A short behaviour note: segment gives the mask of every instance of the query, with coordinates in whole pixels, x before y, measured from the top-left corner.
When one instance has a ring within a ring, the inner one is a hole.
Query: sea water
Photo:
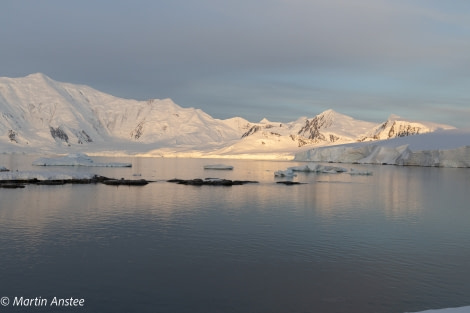
[[[287,186],[276,183],[273,172],[304,163],[265,161],[149,158],[94,158],[100,162],[132,162],[132,168],[33,167],[34,157],[19,155],[1,155],[0,164],[14,170],[89,172],[116,178],[142,178],[155,181],[145,186],[67,185],[54,186],[30,185],[23,189],[0,189],[0,294],[3,312],[365,312],[410,312],[428,309],[470,305],[470,169],[459,169],[335,164],[343,167],[371,171],[373,175],[299,173],[292,180],[305,184]],[[187,186],[165,182],[173,178],[189,179],[206,177],[247,180],[255,180],[259,183],[237,186]],[[232,171],[204,170],[204,165],[222,163],[234,166]]]

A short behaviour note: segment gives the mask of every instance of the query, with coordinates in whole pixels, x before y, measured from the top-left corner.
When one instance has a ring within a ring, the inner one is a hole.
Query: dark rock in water
[[[275,183],[279,184],[290,185],[295,185],[304,184],[304,183],[289,181],[279,181]]]
[[[24,185],[28,184],[45,185],[52,185],[75,184],[90,184],[103,182],[110,181],[117,181],[117,179],[113,179],[98,175],[94,175],[93,177],[89,178],[78,178],[55,180],[54,179],[48,180],[38,180],[37,178],[27,179],[0,180],[0,188],[24,188]],[[147,183],[141,182],[145,180],[140,180],[136,181],[124,181],[119,184],[138,185],[143,185]]]
[[[0,188],[7,188],[11,189],[20,188],[25,188],[25,185],[24,184],[16,183],[0,183]]]
[[[175,178],[173,179],[167,180],[167,182],[174,183],[179,183],[183,181],[184,180],[180,179]]]
[[[0,184],[4,185],[7,184],[23,184],[21,185],[28,184],[34,184],[38,182],[39,180],[35,178],[31,179],[18,179],[6,180],[2,180],[1,179]]]
[[[136,186],[140,186],[147,185],[149,182],[147,180],[143,179],[134,180],[120,179],[108,179],[110,180],[105,180],[101,182],[104,184],[109,185],[113,185],[117,186],[119,185]]]
[[[176,179],[171,179],[166,181],[169,182],[186,185],[192,185],[199,186],[203,185],[220,186],[226,186],[241,185],[251,183],[258,183],[257,181],[239,180],[231,180],[215,178],[208,178],[204,179],[204,180],[199,178],[187,180],[179,179],[174,178]]]
[[[44,180],[36,182],[37,185],[62,185],[66,184],[66,181],[64,180]]]

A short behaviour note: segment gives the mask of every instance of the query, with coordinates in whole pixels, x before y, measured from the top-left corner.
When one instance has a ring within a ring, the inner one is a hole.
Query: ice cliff
[[[432,133],[397,138],[386,140],[320,147],[304,151],[296,154],[294,160],[299,161],[333,162],[344,163],[377,164],[389,164],[394,165],[417,166],[446,167],[470,167],[470,130],[446,130]]]

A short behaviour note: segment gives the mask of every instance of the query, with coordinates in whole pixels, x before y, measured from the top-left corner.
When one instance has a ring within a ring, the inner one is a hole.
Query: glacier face
[[[470,167],[470,130],[466,131],[462,130],[446,130],[425,134],[379,141],[358,143],[316,148],[297,153],[294,160],[301,161],[331,162],[346,163],[373,164],[383,164],[413,166],[448,167]]]

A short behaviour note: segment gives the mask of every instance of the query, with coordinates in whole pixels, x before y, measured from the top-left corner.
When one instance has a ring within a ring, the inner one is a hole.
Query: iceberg
[[[372,171],[361,171],[351,168],[349,172],[347,172],[351,175],[362,175],[369,176],[373,174]]]
[[[212,165],[206,165],[202,168],[206,169],[221,170],[233,170],[234,167],[229,165],[221,164],[214,164]]]
[[[1,166],[0,167],[0,172],[7,172],[10,170],[6,168],[7,167]]]
[[[53,158],[40,158],[35,160],[32,164],[36,166],[78,166],[101,167],[130,167],[133,165],[130,163],[119,163],[115,162],[105,163],[95,163],[88,155],[81,153],[71,154],[65,156]]]
[[[299,172],[305,172],[324,173],[338,173],[347,172],[347,169],[342,167],[332,166],[327,166],[319,164],[312,164],[310,165],[300,166],[290,167],[287,169],[288,171]]]
[[[274,176],[277,177],[295,177],[297,176],[292,169],[289,169],[285,170],[279,170],[274,172]]]
[[[299,161],[329,162],[346,163],[371,164],[384,164],[410,166],[445,167],[470,167],[470,130],[447,130],[424,134],[379,141],[369,142],[360,142],[356,143],[332,146],[324,146],[304,151],[296,154],[294,160]]]

